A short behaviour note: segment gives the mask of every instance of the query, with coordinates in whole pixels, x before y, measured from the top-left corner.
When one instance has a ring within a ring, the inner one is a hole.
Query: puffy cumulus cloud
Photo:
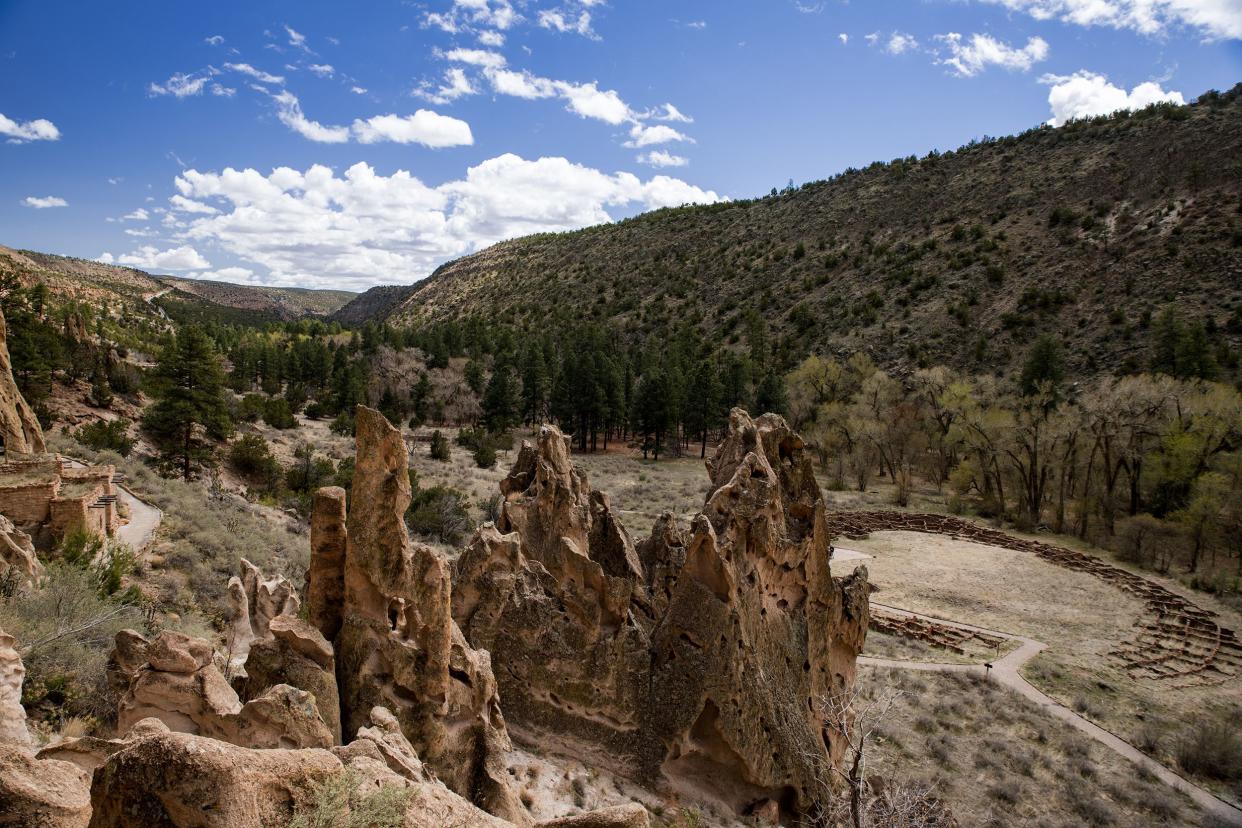
[[[465,254],[500,240],[534,232],[566,230],[611,221],[608,209],[651,209],[694,202],[711,203],[721,196],[674,178],[658,175],[645,182],[630,173],[609,174],[557,157],[529,160],[507,153],[471,167],[462,179],[431,187],[402,169],[385,177],[363,162],[339,175],[318,164],[304,171],[281,167],[264,175],[253,169],[206,172],[186,170],[174,181],[181,197],[220,206],[218,215],[195,216],[181,232],[189,243],[215,245],[247,264],[266,269],[265,283],[365,287],[379,282],[408,283],[424,276],[448,258]]]
[[[1112,84],[1105,75],[1083,70],[1069,76],[1045,75],[1039,80],[1050,86],[1048,101],[1052,113],[1048,123],[1054,126],[1062,124],[1071,119],[1109,114],[1122,110],[1140,109],[1155,103],[1184,104],[1185,100],[1180,92],[1162,89],[1159,84],[1152,82],[1141,83],[1128,92],[1124,88]]]
[[[1028,71],[1035,63],[1045,60],[1049,53],[1049,44],[1040,37],[1031,37],[1023,48],[1014,47],[986,34],[974,34],[965,42],[961,34],[953,32],[937,36],[937,40],[945,45],[950,54],[937,62],[949,66],[958,76],[969,77],[978,75],[990,66],[997,66],[1011,70]]]
[[[320,77],[329,78],[333,76],[335,72],[335,68],[329,64],[312,64],[307,67],[311,72]]]
[[[438,148],[473,145],[473,137],[468,122],[419,108],[413,115],[403,117],[392,114],[372,117],[366,120],[355,120],[351,129],[359,143],[368,144],[387,141],[401,144],[416,143],[433,148]]]
[[[505,41],[505,35],[497,31],[484,30],[476,36],[480,44],[491,47],[500,47],[504,45]]]
[[[633,115],[629,107],[621,98],[618,93],[612,90],[600,90],[595,82],[580,84],[560,81],[554,84],[560,95],[567,101],[567,109],[583,117],[597,119],[613,125],[618,125],[632,119]]]
[[[212,266],[193,246],[187,245],[161,250],[154,246],[145,245],[130,253],[122,255],[114,259],[117,264],[148,270],[205,270]],[[110,253],[104,255],[111,259]],[[100,261],[105,261],[101,255]]]
[[[693,143],[693,139],[673,128],[664,124],[650,125],[635,123],[630,130],[631,139],[623,145],[632,148],[641,148],[649,146],[673,142],[689,142]]]
[[[40,140],[54,141],[59,139],[61,135],[60,131],[50,120],[42,119],[36,119],[24,122],[17,122],[0,113],[0,135],[5,136],[8,143],[17,144]]]
[[[447,60],[491,69],[495,69],[505,66],[507,62],[506,58],[501,54],[492,50],[464,48],[456,48],[443,53],[442,57]]]
[[[219,212],[217,209],[207,204],[189,199],[181,195],[173,195],[169,200],[173,209],[181,212],[212,215]]]
[[[1158,35],[1176,27],[1186,27],[1198,30],[1210,38],[1242,38],[1242,0],[983,0],[1009,9],[1026,13],[1039,20],[1056,19],[1081,26],[1104,26],[1130,30],[1149,35]]]
[[[233,283],[244,283],[255,282],[255,272],[248,268],[232,266],[196,273],[195,279],[219,281]]]
[[[68,202],[62,198],[53,196],[41,197],[27,196],[21,203],[25,206],[37,209],[43,209],[63,207],[68,206]]]
[[[149,214],[147,210],[143,208],[138,208],[127,215],[122,216],[122,220],[147,221],[149,218]]]
[[[689,161],[684,157],[672,154],[663,150],[653,150],[644,154],[640,154],[637,158],[638,162],[648,165],[661,168],[676,167],[682,167],[688,165]]]

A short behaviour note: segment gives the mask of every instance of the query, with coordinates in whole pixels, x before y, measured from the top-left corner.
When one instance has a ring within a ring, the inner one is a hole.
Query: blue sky
[[[527,232],[576,228],[662,206],[752,196],[870,162],[957,146],[979,136],[1010,134],[1046,121],[1195,96],[1242,81],[1242,0],[684,0],[400,0],[179,3],[0,0],[0,182],[0,244],[133,265],[154,272],[256,283],[356,289],[418,280],[446,260]]]

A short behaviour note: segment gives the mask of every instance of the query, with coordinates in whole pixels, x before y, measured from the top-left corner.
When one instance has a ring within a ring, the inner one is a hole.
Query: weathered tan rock
[[[204,737],[180,733],[130,733],[122,749],[115,751],[95,774],[90,790],[92,828],[286,828],[296,814],[313,811],[315,789],[339,777],[348,768],[357,776],[360,797],[387,786],[409,789],[404,828],[442,828],[456,826],[475,828],[511,828],[510,824],[483,812],[433,779],[407,776],[393,771],[379,745],[400,753],[391,728],[396,720],[375,726],[384,730],[378,736],[367,727],[351,745],[335,749],[261,750],[243,748]]]
[[[346,492],[342,487],[323,487],[315,493],[312,504],[310,538],[311,542],[311,558],[307,578],[307,618],[330,641],[335,640],[341,626],[341,612],[344,600],[344,563],[348,538],[347,523]]]
[[[228,644],[230,678],[244,675],[244,666],[254,641],[270,639],[269,625],[272,619],[281,615],[297,616],[300,606],[296,591],[290,582],[281,575],[266,580],[256,565],[243,558],[240,563],[241,575],[230,579],[228,586],[233,615]]]
[[[339,632],[335,641],[340,689],[342,730],[348,734],[368,725],[373,707],[390,709],[415,752],[454,791],[482,805],[487,811],[526,826],[531,821],[510,787],[501,756],[511,746],[496,696],[496,687],[488,655],[472,649],[451,619],[451,581],[446,560],[431,547],[410,542],[404,517],[411,498],[407,453],[401,434],[378,412],[359,405],[356,415],[356,459],[345,555],[340,575],[330,569],[332,555],[321,555],[312,565],[308,592],[313,595],[331,594],[335,583],[343,584]]]
[[[256,699],[276,685],[289,685],[310,693],[320,717],[331,732],[335,743],[341,742],[339,703],[333,648],[314,627],[296,616],[280,615],[269,621],[267,638],[255,641],[251,646],[244,667],[244,674],[235,684],[241,700]]]
[[[26,752],[10,745],[0,744],[0,826],[7,828],[85,828],[90,819],[89,774],[73,763],[54,760],[40,760]]]
[[[40,582],[44,573],[44,569],[36,554],[30,535],[19,529],[6,517],[0,514],[0,577],[14,579],[19,586],[30,586]]]
[[[6,452],[26,454],[37,454],[45,451],[43,432],[36,416],[19,391],[13,376],[11,360],[7,344],[7,328],[2,314],[0,314],[0,435]]]
[[[831,578],[824,507],[804,445],[781,418],[770,415],[755,420],[735,409],[728,438],[708,467],[713,489],[686,537],[671,516],[661,516],[650,537],[634,547],[607,503],[571,465],[565,438],[552,426],[542,429],[537,445],[524,444],[512,474],[501,484],[506,499],[498,526],[483,526],[455,566],[454,617],[471,643],[491,650],[510,727],[523,739],[551,744],[651,786],[667,786],[693,800],[712,800],[743,814],[774,808],[785,817],[798,816],[817,793],[825,762],[841,750],[833,733],[823,733],[817,713],[823,696],[851,687],[868,619],[865,569],[837,582]]]
[[[203,735],[244,746],[259,748],[292,747],[328,747],[335,742],[333,734],[319,714],[313,697],[305,691],[281,683],[243,704],[214,663],[210,643],[167,630],[150,642],[130,629],[120,633],[109,666],[110,682],[119,695],[117,726],[122,733],[141,720],[151,717],[164,722],[172,731]]]
[[[631,803],[545,821],[538,823],[537,828],[650,828],[650,816],[645,807],[637,803]]]
[[[0,743],[21,750],[30,750],[34,743],[26,724],[26,714],[21,702],[22,689],[25,673],[24,663],[16,649],[16,642],[12,636],[0,631]]]

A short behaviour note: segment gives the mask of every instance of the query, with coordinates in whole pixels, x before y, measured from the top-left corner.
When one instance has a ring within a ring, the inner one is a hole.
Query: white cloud
[[[236,88],[226,87],[217,83],[213,83],[211,86],[211,94],[218,97],[233,97],[236,92]]]
[[[905,33],[897,32],[893,32],[890,37],[885,48],[888,53],[895,55],[899,55],[918,48],[919,43],[915,37]]]
[[[477,37],[478,41],[483,45],[491,47],[500,47],[504,45],[506,39],[504,35],[497,31],[486,30],[479,33]]]
[[[563,33],[575,33],[591,39],[599,39],[591,26],[591,14],[586,11],[579,12],[575,19],[574,15],[561,9],[540,10],[538,14],[538,23],[540,27]]]
[[[288,44],[309,54],[313,54],[306,42],[306,37],[289,26],[285,24],[284,28],[288,36]]]
[[[839,40],[843,45],[848,45],[849,39],[849,35],[846,33],[841,33],[837,35]]]
[[[327,78],[332,77],[335,71],[334,67],[329,64],[310,64],[307,68],[313,73],[321,77]]]
[[[576,84],[564,81],[555,83],[557,90],[567,101],[569,110],[583,117],[598,119],[613,125],[617,125],[631,119],[631,110],[614,90],[599,90],[596,83]]]
[[[95,261],[106,264],[113,264],[115,260],[114,256],[109,252],[104,251],[96,259]]]
[[[873,46],[877,44],[880,36],[878,32],[873,32],[864,36],[865,41],[866,40],[868,44]]]
[[[359,95],[363,95],[367,94],[367,89],[356,85],[351,87],[350,91],[354,94]]]
[[[410,93],[434,103],[441,105],[446,104],[461,97],[476,94],[478,91],[467,76],[464,70],[458,67],[452,67],[445,71],[443,83],[436,89],[432,89],[430,82],[425,82]]]
[[[22,205],[36,209],[43,209],[63,207],[68,206],[68,202],[62,198],[53,196],[41,197],[29,196],[22,200]]]
[[[967,77],[975,76],[990,66],[998,66],[1011,70],[1028,71],[1034,64],[1047,59],[1049,48],[1047,42],[1038,37],[1031,37],[1024,48],[1013,47],[986,34],[973,34],[968,43],[963,43],[962,35],[957,32],[936,36],[950,50],[950,56],[938,62],[951,67],[956,75]]]
[[[811,4],[798,2],[795,0],[793,5],[798,12],[805,14],[817,14],[822,12],[823,8],[823,3],[815,3]]]
[[[454,0],[450,9],[444,12],[429,12],[424,19],[424,25],[438,28],[446,32],[455,34],[474,27],[483,27],[503,31],[509,29],[522,19],[512,6],[510,0]]]
[[[254,271],[248,268],[232,266],[202,272],[195,275],[195,279],[199,279],[237,283],[246,283],[254,281]]]
[[[9,143],[15,144],[41,140],[55,141],[59,139],[61,135],[60,131],[51,121],[44,119],[37,119],[25,122],[17,122],[0,113],[0,135],[6,136]]]
[[[204,42],[213,46],[218,46],[224,43],[225,39],[223,36],[217,35],[213,35],[204,39]]]
[[[212,72],[195,75],[180,73],[174,74],[161,85],[153,82],[148,85],[148,93],[152,96],[160,96],[171,95],[177,98],[181,98],[199,95],[211,79]]]
[[[664,124],[653,125],[635,124],[630,131],[631,139],[623,145],[632,148],[639,148],[671,142],[694,142],[688,136]]]
[[[351,135],[349,129],[343,126],[326,126],[305,116],[297,97],[285,89],[272,96],[276,109],[277,118],[288,127],[309,140],[321,143],[347,143]]]
[[[1131,30],[1148,35],[1160,35],[1172,28],[1185,27],[1199,30],[1211,38],[1242,39],[1242,2],[1238,0],[983,0],[1016,11],[1024,12],[1039,20],[1056,19],[1081,26],[1104,26]]]
[[[1103,75],[1083,70],[1069,76],[1045,75],[1039,80],[1051,86],[1048,99],[1052,116],[1048,123],[1054,126],[1062,124],[1071,119],[1109,114],[1122,110],[1140,109],[1152,104],[1166,102],[1180,104],[1186,103],[1180,92],[1163,90],[1158,83],[1152,82],[1141,83],[1128,92],[1124,88],[1114,85]]]
[[[284,77],[268,73],[258,69],[248,63],[227,63],[223,65],[225,69],[247,75],[262,83],[281,85],[286,81]]]
[[[205,173],[187,169],[174,181],[182,197],[222,204],[221,214],[194,218],[183,233],[188,242],[212,242],[250,266],[267,269],[266,283],[365,287],[379,282],[408,283],[423,277],[446,259],[468,253],[500,240],[534,232],[566,230],[611,221],[608,208],[647,209],[721,199],[714,193],[666,176],[656,176],[645,182],[630,173],[609,174],[558,158],[525,159],[508,153],[471,167],[464,178],[432,188],[403,170],[384,177],[365,163],[356,164],[340,175],[318,164],[304,171],[281,167],[265,176],[252,169]]]
[[[675,106],[670,103],[665,103],[650,113],[646,116],[653,120],[686,123],[693,123],[693,118],[682,113]]]
[[[368,144],[389,141],[402,144],[415,143],[434,148],[472,145],[473,141],[471,130],[467,122],[427,110],[419,109],[412,115],[403,117],[391,114],[353,121],[352,132],[359,143]]]
[[[496,93],[527,99],[535,99],[552,97],[557,94],[555,83],[548,79],[537,77],[526,71],[519,72],[503,69],[487,72],[488,79]]]
[[[219,212],[216,208],[201,202],[192,200],[180,195],[173,195],[169,200],[175,210],[183,212],[199,214],[215,214]]]
[[[151,270],[203,270],[211,267],[210,263],[190,245],[186,245],[161,251],[154,246],[145,245],[130,253],[118,257],[115,262],[132,267]]]
[[[127,220],[146,221],[150,218],[147,210],[143,208],[138,208],[127,215],[122,216],[122,220]]]
[[[496,69],[506,65],[506,59],[502,54],[490,50],[463,48],[456,48],[444,53],[443,58],[450,61],[464,63],[485,68]]]
[[[682,167],[688,165],[689,161],[684,157],[672,154],[663,150],[654,150],[638,156],[637,160],[641,163],[656,167],[664,168],[673,167]]]
[[[686,24],[688,28],[699,30],[707,29],[707,22],[703,20],[698,20],[694,21],[691,21]]]

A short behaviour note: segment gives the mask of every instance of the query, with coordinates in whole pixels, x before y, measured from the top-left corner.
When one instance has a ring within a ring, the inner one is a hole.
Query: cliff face
[[[15,382],[7,344],[7,329],[2,315],[0,315],[0,435],[3,439],[6,452],[29,454],[41,453],[45,451],[42,429],[34,413],[21,394]]]

